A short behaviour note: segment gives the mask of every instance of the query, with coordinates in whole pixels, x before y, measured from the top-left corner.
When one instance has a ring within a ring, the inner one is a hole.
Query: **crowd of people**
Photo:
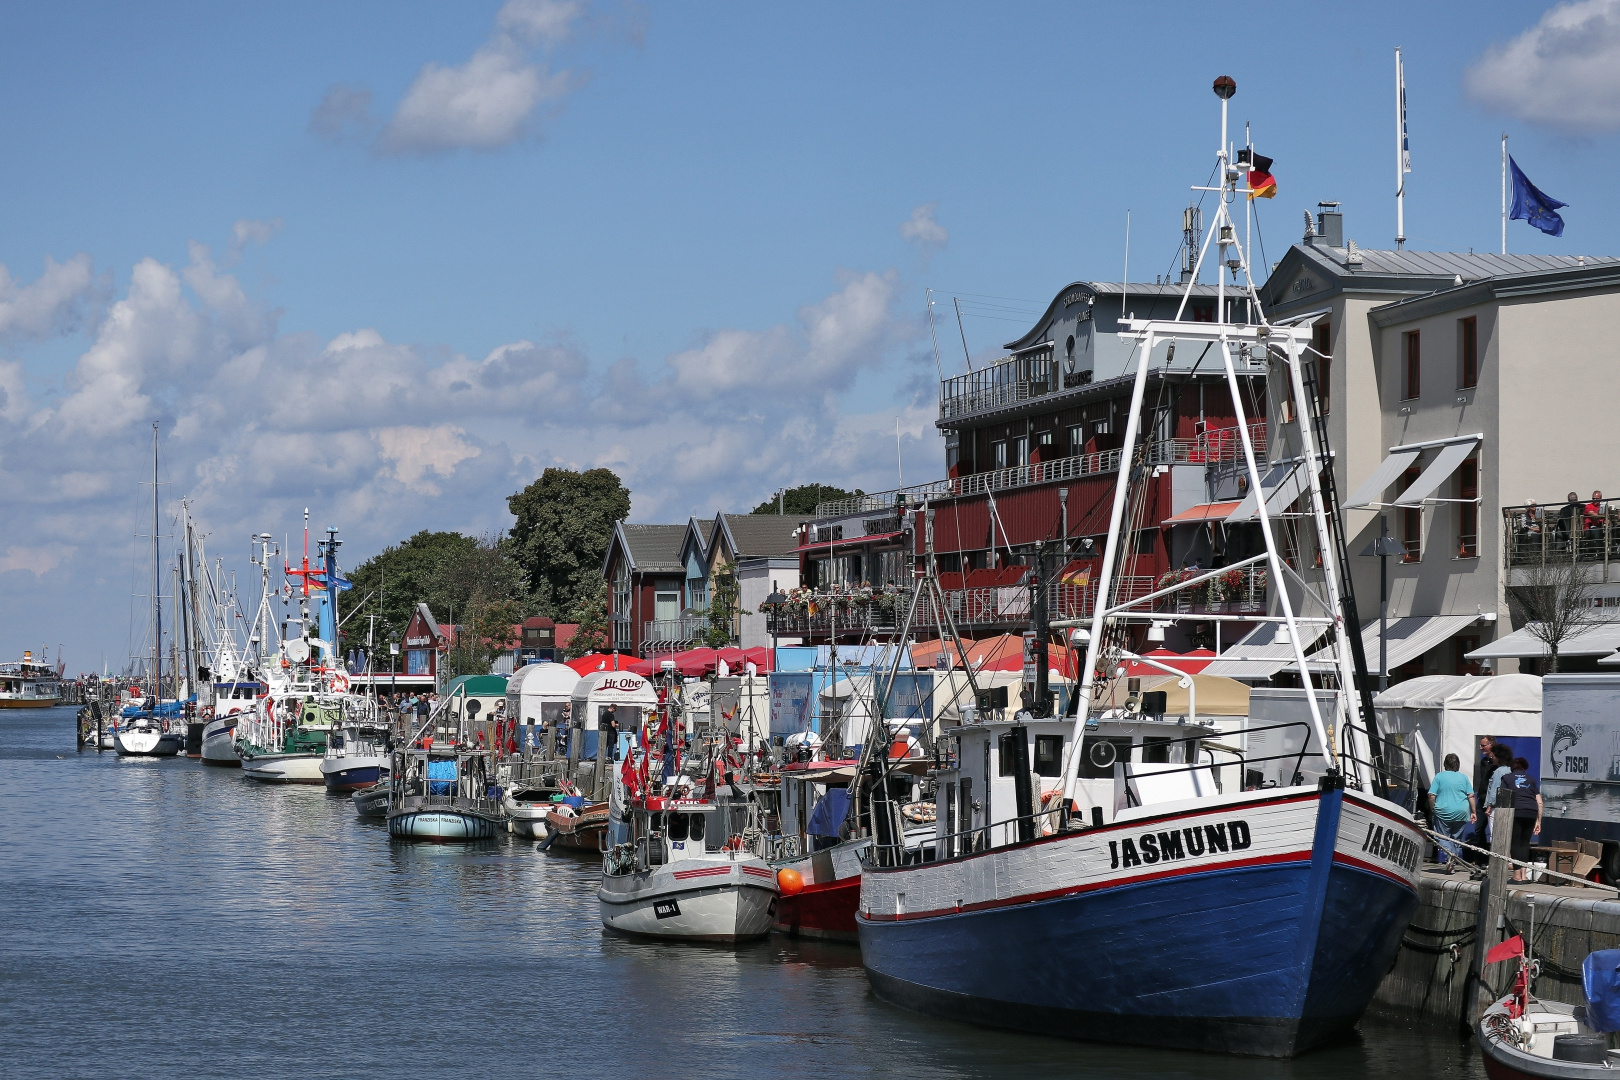
[[[1473,779],[1461,771],[1461,761],[1456,753],[1446,755],[1442,772],[1435,777],[1429,789],[1430,817],[1436,831],[1446,838],[1439,841],[1441,864],[1450,866],[1465,859],[1459,841],[1481,849],[1491,847],[1492,810],[1496,805],[1499,791],[1505,786],[1513,792],[1513,821],[1510,856],[1521,863],[1530,863],[1532,845],[1538,841],[1541,830],[1544,805],[1537,780],[1529,774],[1529,760],[1515,754],[1510,746],[1487,735],[1479,739],[1480,756]],[[1526,871],[1518,866],[1513,874],[1516,881],[1526,881]],[[1476,801],[1476,792],[1483,791],[1483,801]]]
[[[1620,532],[1620,506],[1607,507],[1601,490],[1593,490],[1590,500],[1583,502],[1576,491],[1569,491],[1565,504],[1554,514],[1549,515],[1531,499],[1517,513],[1516,532],[1521,544],[1540,544],[1551,543],[1566,545],[1575,537],[1586,541],[1599,540],[1604,536],[1606,523],[1617,527],[1612,531]]]

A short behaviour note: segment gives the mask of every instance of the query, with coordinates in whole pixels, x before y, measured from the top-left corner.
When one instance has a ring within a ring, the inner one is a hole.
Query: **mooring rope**
[[[1620,888],[1551,870],[1543,866],[1524,862],[1464,842],[1420,826],[1421,831],[1436,841],[1444,841],[1446,845],[1455,845],[1536,873],[1540,875],[1558,878],[1586,887],[1605,889],[1620,897]],[[1508,884],[1528,884],[1528,882],[1511,882]]]

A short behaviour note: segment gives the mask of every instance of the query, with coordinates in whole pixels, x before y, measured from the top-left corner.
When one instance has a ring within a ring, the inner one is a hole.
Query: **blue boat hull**
[[[328,772],[323,771],[327,791],[346,793],[374,786],[386,779],[388,775],[387,767],[373,765]]]
[[[1313,849],[1202,871],[1177,871],[1116,886],[1101,885],[1064,895],[911,918],[856,918],[864,964],[876,995],[900,1007],[967,1022],[1084,1039],[1288,1058],[1343,1035],[1355,1024],[1393,961],[1418,899],[1408,883],[1357,858],[1344,858],[1345,840],[1338,837],[1338,792],[1323,797]]]

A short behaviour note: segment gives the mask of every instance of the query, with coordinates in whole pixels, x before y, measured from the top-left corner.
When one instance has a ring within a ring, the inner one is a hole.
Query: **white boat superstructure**
[[[59,671],[29,651],[25,651],[20,661],[0,663],[0,708],[39,708],[50,707],[61,703],[62,697]]]
[[[718,805],[698,800],[650,797],[633,802],[630,808],[631,839],[607,852],[598,897],[603,927],[624,934],[697,942],[734,943],[765,937],[770,931],[778,890],[775,872],[761,858],[728,841]]]

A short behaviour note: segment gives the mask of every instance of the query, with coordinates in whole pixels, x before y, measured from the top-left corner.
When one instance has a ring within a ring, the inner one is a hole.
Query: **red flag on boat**
[[[1489,949],[1484,962],[1488,964],[1517,958],[1523,954],[1523,941],[1522,936],[1516,935]]]

